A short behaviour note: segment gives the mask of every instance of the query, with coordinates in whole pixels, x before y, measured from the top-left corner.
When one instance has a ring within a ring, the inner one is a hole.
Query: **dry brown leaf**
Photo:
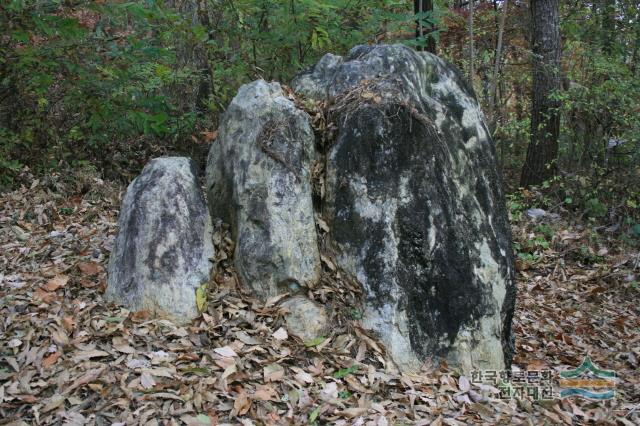
[[[49,292],[41,288],[37,288],[34,292],[34,298],[41,301],[45,303],[51,303],[59,299],[55,292]]]
[[[97,275],[101,270],[103,268],[98,264],[94,262],[78,262],[77,267],[83,274],[91,276]]]
[[[95,350],[89,350],[76,352],[73,357],[74,362],[79,362],[85,360],[89,360],[87,359],[109,356],[110,354],[104,351],[93,349]]]
[[[243,415],[247,413],[251,407],[251,399],[243,392],[236,396],[234,403],[234,409],[237,415]]]
[[[283,367],[278,364],[273,363],[264,367],[263,372],[264,380],[268,382],[281,381],[284,376],[285,371]]]
[[[140,380],[141,386],[145,389],[149,389],[153,388],[156,384],[155,380],[153,379],[152,375],[144,371],[141,375]]]
[[[47,399],[44,406],[41,410],[42,413],[46,413],[62,406],[64,402],[65,398],[64,396],[56,394]]]
[[[309,384],[314,383],[314,380],[312,376],[308,373],[304,371],[298,371],[294,376],[294,377],[298,382],[302,384],[306,383]]]
[[[218,130],[214,130],[216,131],[204,131],[200,133],[203,135],[203,138],[206,142],[210,142],[217,138],[218,132]]]
[[[56,351],[47,356],[47,357],[43,358],[42,363],[43,368],[47,368],[56,363],[60,357],[61,356],[61,352],[60,351]]]
[[[51,337],[55,344],[61,347],[65,347],[65,346],[69,345],[70,341],[66,331],[58,327],[54,327],[51,332]]]
[[[348,418],[352,418],[364,415],[368,410],[368,408],[360,407],[354,407],[352,408],[348,408],[337,413],[338,415],[343,416]]]
[[[235,363],[233,363],[233,364],[227,367],[224,371],[221,377],[223,378],[221,379],[225,379],[234,374],[237,372],[237,368]]]
[[[62,324],[64,328],[67,332],[72,332],[75,327],[76,322],[74,318],[70,316],[64,316],[62,320]]]
[[[85,374],[78,378],[66,389],[61,393],[66,395],[70,393],[74,390],[83,386],[93,381],[99,377],[107,367],[103,366],[98,368],[87,371]]]
[[[43,287],[46,291],[53,292],[60,288],[65,286],[68,282],[70,277],[62,275],[57,275],[46,283]]]
[[[264,401],[279,401],[280,399],[275,389],[270,385],[261,385],[257,387],[257,388],[253,396],[256,399]]]

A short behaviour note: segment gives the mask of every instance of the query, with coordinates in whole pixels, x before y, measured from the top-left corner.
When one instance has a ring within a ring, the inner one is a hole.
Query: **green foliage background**
[[[109,176],[130,178],[150,156],[170,151],[184,152],[196,156],[203,150],[200,132],[215,129],[217,113],[224,109],[240,85],[256,78],[287,81],[297,72],[316,61],[326,52],[343,53],[356,44],[374,40],[375,35],[412,21],[413,17],[401,2],[385,0],[219,1],[113,1],[11,0],[0,5],[0,26],[7,29],[0,39],[0,184],[8,185],[24,164],[40,170],[91,163]]]
[[[8,188],[26,165],[36,172],[71,169],[88,165],[96,168],[106,177],[130,180],[150,157],[174,152],[203,159],[220,114],[242,84],[257,78],[285,82],[328,52],[343,54],[358,43],[401,42],[416,46],[425,44],[425,40],[411,40],[415,19],[438,26],[430,36],[437,40],[438,53],[467,72],[469,68],[468,10],[455,1],[437,0],[434,12],[413,16],[411,2],[392,0],[133,0],[10,0],[0,3],[0,156],[0,187]],[[561,100],[562,120],[558,179],[544,184],[549,207],[560,203],[595,218],[608,218],[613,208],[637,218],[640,201],[640,84],[638,64],[640,53],[640,11],[637,1],[623,0],[607,3],[561,2],[563,49],[563,90],[555,95]],[[510,1],[504,36],[504,52],[498,77],[498,104],[492,107],[490,101],[501,2],[481,1],[474,14],[475,75],[470,76],[482,107],[488,114],[508,185],[513,192],[529,141],[529,122],[531,71],[528,38],[528,1]]]

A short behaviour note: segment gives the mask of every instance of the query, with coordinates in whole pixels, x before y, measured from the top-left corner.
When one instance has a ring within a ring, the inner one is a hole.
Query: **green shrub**
[[[23,162],[43,169],[54,166],[60,161],[70,162],[90,158],[103,163],[113,162],[125,146],[137,141],[176,141],[193,133],[196,110],[182,108],[170,92],[196,85],[199,76],[193,68],[177,63],[173,45],[174,38],[189,39],[196,32],[182,18],[159,7],[154,2],[138,3],[108,3],[82,2],[74,7],[64,7],[61,1],[12,0],[0,7],[0,25],[8,30],[0,40],[1,101],[0,106],[0,172],[7,181]]]

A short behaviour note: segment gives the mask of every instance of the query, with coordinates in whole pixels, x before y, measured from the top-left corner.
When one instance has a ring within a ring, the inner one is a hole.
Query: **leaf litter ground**
[[[144,312],[132,312],[104,301],[105,269],[115,233],[121,187],[88,174],[69,177],[53,175],[0,197],[0,425],[47,424],[83,425],[140,424],[212,425],[221,424],[453,425],[472,424],[640,424],[638,279],[640,256],[631,249],[593,247],[587,229],[559,218],[546,227],[554,232],[549,246],[537,251],[535,261],[518,262],[518,299],[514,327],[516,338],[515,371],[552,369],[553,373],[577,367],[587,353],[600,368],[617,371],[616,397],[603,403],[576,398],[537,401],[527,396],[501,400],[497,384],[479,383],[443,365],[427,366],[420,375],[401,375],[384,359],[384,347],[358,326],[357,286],[341,277],[329,257],[323,257],[324,277],[320,285],[308,292],[310,297],[332,308],[335,328],[324,338],[304,343],[287,334],[278,298],[262,303],[241,292],[229,260],[233,244],[222,226],[216,234],[216,272],[208,291],[205,313],[189,326],[178,327],[165,320],[151,318]],[[515,241],[530,241],[538,223],[522,220],[513,226]],[[319,233],[326,232],[326,224],[320,222]]]

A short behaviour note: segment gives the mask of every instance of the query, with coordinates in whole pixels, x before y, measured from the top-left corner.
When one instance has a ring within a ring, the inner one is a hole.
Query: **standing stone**
[[[338,134],[326,157],[327,190],[323,214],[331,229],[330,237],[340,266],[363,285],[365,295],[363,325],[377,333],[398,366],[405,371],[415,371],[427,360],[443,359],[467,372],[473,369],[503,369],[513,354],[511,328],[515,291],[513,261],[510,232],[494,147],[475,96],[454,68],[432,54],[414,51],[401,45],[356,46],[344,61],[332,57],[320,62],[321,66],[297,77],[292,84],[295,91],[330,102],[330,115],[338,128]]]
[[[212,265],[209,259],[214,256],[212,224],[203,194],[198,182],[195,163],[191,159],[180,157],[168,157],[151,160],[145,167],[142,172],[129,186],[124,197],[118,222],[119,229],[108,266],[108,282],[106,297],[133,310],[145,310],[155,315],[171,319],[178,323],[186,323],[199,315],[196,303],[196,288],[209,281],[209,275]]]
[[[311,163],[314,157],[314,136],[307,114],[300,110],[285,95],[280,85],[259,80],[242,86],[221,119],[218,137],[211,147],[207,163],[207,186],[211,215],[230,224],[236,247],[234,255],[235,266],[243,283],[251,288],[257,296],[264,299],[303,286],[312,286],[318,279],[320,268],[313,211],[310,177]]]

